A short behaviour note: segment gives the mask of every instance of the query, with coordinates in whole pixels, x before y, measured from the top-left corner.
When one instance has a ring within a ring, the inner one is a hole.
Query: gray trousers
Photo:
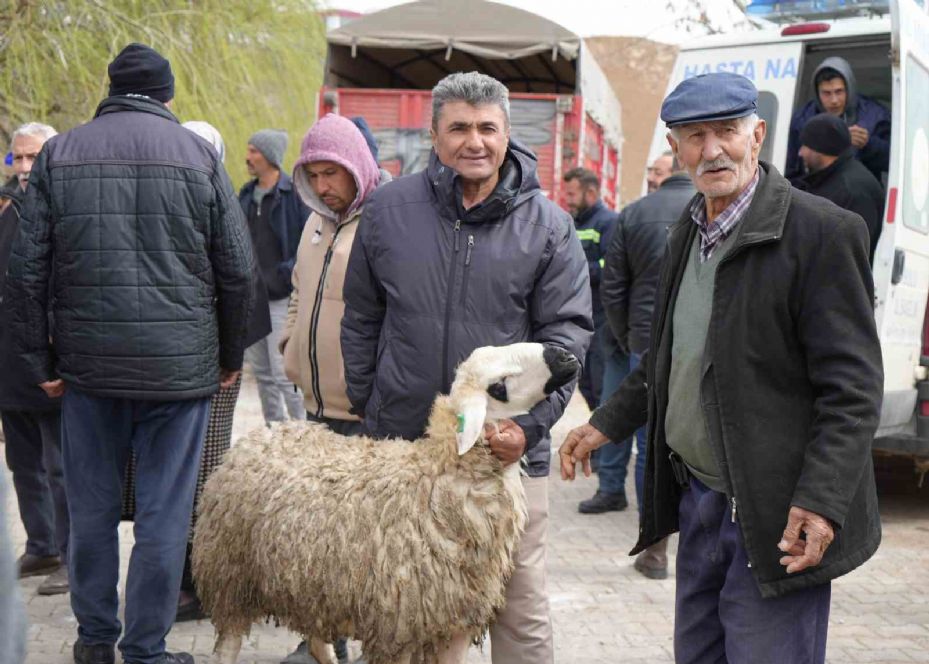
[[[67,563],[67,549],[69,534],[69,518],[62,466],[61,449],[61,423],[60,410],[45,412],[19,411],[4,411],[1,416],[6,445],[6,460],[12,475],[21,518],[27,537],[26,552],[40,557],[60,555],[63,563]]]
[[[305,416],[303,393],[291,383],[284,373],[283,357],[277,348],[286,322],[289,299],[284,298],[269,302],[272,330],[270,334],[246,349],[245,360],[251,367],[256,377],[263,414],[266,423],[293,419],[302,420]]]

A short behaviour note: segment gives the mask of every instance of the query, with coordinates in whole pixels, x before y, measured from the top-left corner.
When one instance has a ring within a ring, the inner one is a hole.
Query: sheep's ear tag
[[[484,423],[485,409],[480,407],[476,407],[470,408],[466,406],[463,412],[457,414],[456,438],[459,457],[467,452],[474,446],[482,432]]]

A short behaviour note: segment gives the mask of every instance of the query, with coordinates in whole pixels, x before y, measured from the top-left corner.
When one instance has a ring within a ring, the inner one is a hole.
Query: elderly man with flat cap
[[[32,168],[6,282],[13,336],[30,378],[50,396],[62,396],[62,458],[71,524],[69,554],[72,609],[78,623],[73,652],[75,664],[113,664],[118,639],[124,664],[194,664],[190,654],[165,652],[165,637],[174,622],[211,395],[236,383],[242,365],[248,316],[254,296],[253,255],[245,220],[221,160],[211,145],[180,125],[170,109],[175,83],[169,61],[144,44],[129,44],[109,64],[110,95],[101,102],[92,121],[46,141]],[[131,453],[136,457],[134,543],[125,586],[125,631],[118,617],[119,533],[124,471]],[[54,313],[54,327],[50,330],[48,312]]]
[[[648,356],[589,421],[569,434],[560,451],[562,476],[573,479],[578,461],[588,470],[590,452],[607,441],[623,439],[647,422],[648,447],[642,517],[635,553],[679,530],[674,653],[678,664],[744,664],[823,663],[830,603],[830,581],[864,563],[880,545],[880,527],[870,449],[880,412],[882,385],[881,354],[873,316],[868,230],[859,216],[793,188],[772,165],[757,161],[767,127],[756,115],[757,90],[749,80],[733,74],[712,74],[684,80],[664,101],[660,117],[669,126],[668,142],[699,191],[672,229],[658,287]]]

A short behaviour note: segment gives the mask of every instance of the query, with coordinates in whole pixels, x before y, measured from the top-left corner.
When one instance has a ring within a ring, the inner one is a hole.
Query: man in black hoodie
[[[531,341],[559,346],[583,359],[593,330],[588,268],[570,216],[541,193],[534,154],[509,137],[509,104],[507,88],[489,76],[473,72],[446,76],[433,90],[433,151],[426,171],[400,178],[381,187],[369,197],[353,244],[344,289],[345,310],[341,338],[349,400],[372,436],[414,439],[423,433],[434,397],[450,389],[455,367],[477,347]],[[552,664],[553,644],[544,568],[547,525],[551,426],[559,419],[576,385],[573,381],[537,405],[529,414],[499,423],[499,431],[484,431],[492,451],[505,464],[522,463],[528,507],[528,522],[515,557],[516,567],[507,587],[506,605],[491,630],[492,661],[496,664]]]
[[[867,225],[870,239],[870,256],[872,261],[881,230],[884,205],[884,191],[880,184],[862,163],[854,159],[851,153],[851,140],[848,128],[840,119],[827,113],[813,117],[801,131],[801,147],[799,153],[809,173],[797,183],[798,188],[827,199],[839,206],[861,216]]]

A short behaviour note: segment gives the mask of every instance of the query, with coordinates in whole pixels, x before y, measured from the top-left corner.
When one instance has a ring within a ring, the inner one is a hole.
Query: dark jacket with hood
[[[733,247],[718,265],[700,387],[705,426],[762,596],[771,597],[830,581],[864,563],[878,549],[881,533],[871,452],[872,440],[879,421],[883,384],[881,351],[873,315],[873,286],[869,262],[867,229],[859,217],[815,196],[794,189],[772,166],[762,163],[761,179],[745,217],[737,224]],[[612,440],[623,440],[647,422],[648,445],[642,518],[635,553],[677,530],[681,489],[673,475],[665,432],[671,365],[671,335],[675,301],[697,228],[687,209],[670,231],[653,313],[653,334],[647,358],[627,379],[609,401],[595,411],[590,422]],[[780,564],[778,547],[791,505],[801,507],[828,518],[835,526],[835,538],[819,566],[789,576]]]
[[[413,439],[423,434],[435,395],[449,391],[456,366],[477,347],[531,341],[555,344],[584,359],[593,332],[588,269],[570,217],[542,194],[536,175],[537,158],[526,148],[511,139],[497,188],[484,202],[460,215],[461,193],[455,172],[440,162],[433,151],[427,170],[398,179],[380,188],[368,198],[353,247],[344,289],[345,310],[341,337],[349,399],[372,435]],[[554,393],[525,416],[514,418],[526,433],[528,473],[533,476],[548,475],[550,451],[549,429],[560,417],[575,387],[573,382]]]
[[[677,221],[695,193],[691,179],[685,174],[674,174],[666,179],[656,191],[627,206],[622,210],[606,254],[601,285],[601,296],[608,323],[620,349],[625,353],[644,354],[648,347],[651,319],[655,292],[667,241],[667,229]]]
[[[66,384],[100,397],[165,400],[208,397],[218,389],[219,368],[234,370],[241,368],[247,320],[254,292],[252,250],[240,206],[215,149],[181,125],[166,106],[145,96],[128,95],[105,98],[92,121],[48,140],[33,166],[6,284],[14,335],[35,384],[61,376]],[[46,314],[51,298],[55,325],[51,332]],[[53,274],[52,298],[46,290]]]
[[[296,255],[303,229],[309,216],[310,211],[294,189],[291,177],[281,171],[277,184],[268,195],[271,196],[269,207],[270,227],[279,243],[282,260],[278,266],[275,283],[265,283],[271,300],[287,298],[292,290],[291,277],[296,260]],[[254,205],[253,194],[258,182],[256,178],[245,184],[239,192],[239,201],[243,212],[247,217],[250,207]]]
[[[60,399],[50,399],[30,376],[14,347],[11,322],[12,314],[9,308],[9,300],[3,296],[6,276],[13,243],[18,233],[21,201],[21,192],[18,185],[12,189],[3,193],[10,198],[10,203],[0,216],[0,411],[47,411],[60,409]]]
[[[881,185],[862,163],[853,158],[850,153],[841,156],[827,168],[808,174],[797,183],[798,188],[831,201],[840,207],[855,213],[863,218],[869,230],[870,244],[870,256],[873,261],[875,248],[881,232],[884,207],[884,192]]]
[[[813,98],[800,109],[792,118],[789,131],[787,159],[785,170],[785,177],[794,182],[803,175],[803,165],[798,153],[801,147],[800,133],[808,121],[816,115],[825,112],[821,105],[815,83],[816,75],[825,68],[833,69],[839,72],[845,81],[847,92],[846,106],[843,118],[848,126],[857,125],[869,131],[869,140],[862,149],[853,149],[853,153],[881,183],[882,173],[888,172],[889,166],[891,119],[890,112],[881,104],[863,95],[858,94],[855,76],[848,62],[839,57],[828,57],[815,70],[813,78]]]
[[[593,314],[595,323],[598,327],[603,323],[604,315],[600,295],[601,274],[606,253],[617,219],[617,213],[607,208],[602,200],[598,200],[595,204],[582,212],[575,220],[575,229],[587,259],[592,295]]]

